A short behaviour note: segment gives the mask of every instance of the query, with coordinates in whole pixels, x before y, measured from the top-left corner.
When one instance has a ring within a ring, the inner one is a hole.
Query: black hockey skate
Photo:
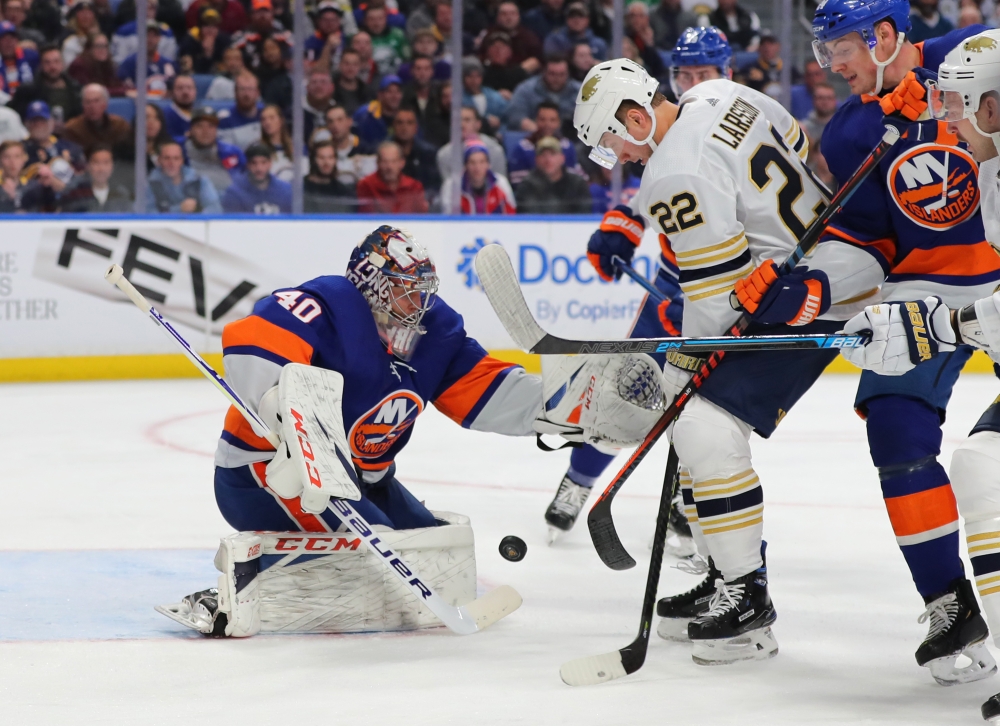
[[[661,619],[657,628],[657,634],[664,639],[681,642],[688,642],[688,624],[694,619],[708,612],[711,601],[716,591],[715,581],[723,576],[715,567],[713,561],[710,557],[701,572],[707,572],[706,577],[695,587],[678,595],[661,598],[657,603],[656,613]],[[692,564],[687,571],[694,575],[700,573]]]
[[[970,581],[963,577],[952,582],[947,593],[927,599],[927,608],[917,622],[930,621],[928,634],[915,653],[917,664],[929,668],[934,679],[940,684],[946,686],[979,680],[990,676],[997,671],[996,663],[985,644],[988,634],[988,628],[983,618]],[[955,667],[959,655],[965,655],[972,663],[963,667]]]
[[[684,512],[684,505],[682,496],[679,492],[672,503],[668,518],[667,537],[665,543],[665,552],[680,559],[690,558],[696,553],[696,549],[689,522]]]
[[[981,713],[984,720],[994,723],[1000,722],[1000,694],[995,694],[988,699],[981,707]]]
[[[212,637],[225,637],[225,631],[228,621],[227,615],[218,611],[218,588],[210,588],[184,597],[181,602],[175,605],[161,606],[156,606],[155,610],[177,622]]]
[[[567,474],[562,480],[555,496],[545,513],[545,519],[549,526],[549,544],[553,543],[562,532],[568,531],[572,528],[589,496],[591,488],[581,486],[575,483]]]
[[[729,582],[716,579],[716,590],[707,613],[693,620],[688,627],[688,635],[692,642],[692,659],[699,665],[722,665],[744,660],[761,660],[776,656],[778,645],[771,631],[771,626],[776,620],[776,613],[768,593],[766,565],[761,568]]]

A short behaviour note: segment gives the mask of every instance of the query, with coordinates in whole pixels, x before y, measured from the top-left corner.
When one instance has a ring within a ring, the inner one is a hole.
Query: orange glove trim
[[[588,252],[587,257],[590,262],[601,279],[608,282],[612,282],[613,277],[606,274],[602,269],[600,265],[600,255],[595,252]]]
[[[771,286],[778,278],[777,268],[773,260],[766,260],[747,277],[736,281],[734,288],[740,304],[746,311],[752,314],[756,311],[763,297]]]
[[[600,230],[606,232],[618,232],[623,234],[633,245],[638,246],[640,243],[643,235],[644,229],[643,225],[620,211],[612,210],[605,214],[599,227]]]
[[[795,319],[789,323],[792,326],[799,326],[811,323],[816,318],[820,311],[823,291],[821,281],[809,278],[805,283],[809,291],[805,300]]]
[[[661,324],[666,332],[670,335],[679,337],[681,333],[667,316],[667,311],[672,302],[668,299],[667,299],[660,302],[657,308],[657,313]]]

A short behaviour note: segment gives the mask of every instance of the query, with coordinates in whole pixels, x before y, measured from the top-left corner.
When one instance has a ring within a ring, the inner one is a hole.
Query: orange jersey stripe
[[[895,240],[889,238],[885,238],[868,241],[860,240],[839,229],[827,227],[824,233],[840,238],[846,241],[862,247],[873,247],[886,259],[887,263],[891,265],[894,259],[896,252],[896,244]]]
[[[932,489],[907,495],[885,499],[886,506],[894,532],[897,537],[915,535],[941,527],[956,521],[958,516],[956,499],[949,483]]]
[[[675,266],[677,266],[676,254],[674,252],[670,244],[669,239],[666,235],[661,233],[658,238],[662,255]]]
[[[932,274],[958,276],[976,276],[1000,270],[1000,257],[989,242],[982,241],[972,245],[949,245],[936,247],[930,250],[914,249],[897,265],[893,267],[893,274]]]
[[[256,435],[250,425],[235,406],[230,406],[225,417],[224,430],[254,448],[263,451],[273,451],[274,447],[265,439]]]
[[[295,363],[310,364],[314,348],[296,334],[255,315],[251,315],[228,324],[224,328],[222,338],[223,349],[244,346],[252,346],[260,348]]]
[[[516,366],[485,355],[470,371],[446,390],[434,401],[434,405],[447,416],[461,425],[480,400],[499,373]]]

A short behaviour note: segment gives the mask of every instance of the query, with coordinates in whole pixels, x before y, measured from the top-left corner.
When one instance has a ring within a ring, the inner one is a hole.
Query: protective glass
[[[822,68],[829,68],[836,64],[847,63],[851,61],[864,51],[861,43],[855,42],[847,36],[843,38],[839,38],[828,42],[822,42],[815,39],[812,44],[815,57]]]
[[[947,91],[932,87],[929,94],[928,106],[931,116],[935,119],[948,122],[954,122],[964,118],[966,108],[963,93],[956,91]]]
[[[599,165],[607,169],[613,169],[619,158],[624,148],[625,140],[612,132],[605,132],[599,141],[597,146],[593,148],[590,154],[590,159]]]

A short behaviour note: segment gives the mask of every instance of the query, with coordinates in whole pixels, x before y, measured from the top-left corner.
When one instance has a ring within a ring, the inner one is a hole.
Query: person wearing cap
[[[522,24],[526,28],[530,30],[540,39],[544,39],[555,30],[563,25],[563,14],[564,0],[542,0],[537,6],[525,13]]]
[[[514,194],[506,177],[491,170],[489,151],[475,139],[471,139],[465,143],[464,154],[464,171],[459,180],[455,175],[448,176],[442,186],[441,193],[441,202],[444,207],[449,204],[456,181],[461,184],[461,215],[504,215],[515,214],[518,210]]]
[[[291,55],[290,50],[293,43],[293,36],[274,16],[272,0],[251,0],[250,5],[251,11],[249,24],[245,30],[235,35],[233,39],[233,47],[240,48],[243,53],[246,66],[252,71],[256,71],[262,64],[263,42],[269,38],[273,38],[281,45],[283,57],[287,60]]]
[[[560,140],[552,136],[545,136],[538,141],[535,147],[535,167],[518,187],[516,194],[519,213],[530,214],[586,214],[591,212],[591,199],[589,187],[586,181],[578,175],[570,173],[566,168],[566,161]]]
[[[463,106],[460,111],[460,119],[463,142],[463,149],[468,143],[473,142],[486,148],[489,156],[491,169],[495,172],[506,177],[508,165],[504,149],[494,137],[481,133],[482,121],[476,109],[470,106]],[[442,178],[446,179],[452,176],[451,142],[449,141],[437,151],[437,162]]]
[[[523,69],[526,74],[536,73],[541,67],[540,59],[543,53],[541,40],[533,31],[521,24],[520,6],[513,0],[502,0],[497,7],[494,24],[487,31],[488,35],[502,33],[509,41],[513,63]],[[485,60],[486,54],[486,39],[480,49]]]
[[[40,100],[29,105],[25,115],[29,136],[24,145],[28,158],[28,168],[35,164],[49,165],[56,179],[53,189],[59,193],[63,186],[71,181],[74,175],[83,171],[85,163],[83,151],[76,143],[57,137],[54,131],[54,124],[48,104]]]
[[[394,117],[401,105],[402,99],[402,83],[399,77],[395,75],[388,75],[381,79],[377,99],[358,109],[353,116],[354,125],[361,140],[370,144],[376,144],[386,139]]]
[[[112,150],[108,146],[98,145],[88,151],[85,173],[76,176],[66,187],[58,197],[58,211],[64,213],[128,213],[133,211],[133,202],[129,190],[111,180],[115,169]]]
[[[401,214],[426,213],[429,207],[422,184],[417,180],[404,174],[405,160],[398,144],[393,141],[383,141],[377,148],[377,168],[375,172],[361,179],[358,183],[356,191],[360,213]]]
[[[214,109],[209,106],[196,108],[192,115],[189,133],[186,140],[181,139],[185,155],[189,165],[193,170],[209,180],[221,197],[235,179],[246,171],[246,162],[243,152],[236,146],[218,140],[219,121]]]
[[[536,131],[519,141],[510,154],[508,160],[508,176],[515,189],[521,184],[536,167],[536,147],[539,141],[546,137],[556,138],[560,145],[564,158],[564,165],[575,175],[583,177],[583,172],[579,165],[573,143],[563,137],[561,131],[561,122],[558,105],[550,101],[544,101],[538,107],[535,117]]]
[[[503,98],[509,101],[513,95],[514,89],[529,77],[529,73],[519,64],[515,62],[510,36],[503,32],[493,32],[486,36],[481,47],[484,65],[483,82],[487,87],[497,90]]]
[[[222,198],[223,209],[229,213],[236,213],[262,215],[291,214],[292,209],[292,188],[290,184],[276,178],[271,172],[272,158],[270,148],[260,143],[255,143],[246,149],[247,171],[236,180],[226,191]]]
[[[401,63],[410,58],[410,45],[402,28],[390,26],[388,22],[388,11],[384,0],[369,0],[365,8],[363,18],[363,27],[371,37],[373,49],[373,57],[381,75],[395,74]]]
[[[324,0],[317,6],[313,19],[315,30],[304,42],[304,51],[307,70],[315,65],[328,71],[339,65],[346,42],[346,36],[344,32],[342,20],[344,16],[344,11],[341,6],[331,0]]]
[[[568,62],[565,58],[557,57],[546,58],[542,73],[525,81],[516,88],[507,111],[505,122],[507,129],[534,132],[536,128],[533,120],[537,107],[542,101],[551,100],[559,105],[561,119],[572,119],[575,108],[576,96],[582,84],[570,78]]]
[[[192,114],[197,96],[197,90],[195,82],[191,75],[181,74],[173,77],[170,89],[170,104],[164,108],[164,113],[166,128],[169,135],[182,143],[187,134],[191,124]]]
[[[41,99],[47,103],[57,124],[57,129],[61,129],[64,121],[80,113],[81,109],[79,84],[65,73],[62,53],[56,45],[48,45],[41,48],[39,65],[32,82],[20,85],[13,93],[13,98],[10,102],[11,106],[23,116],[31,103]]]
[[[734,52],[742,51],[753,51],[757,49],[761,36],[761,27],[759,18],[756,13],[741,6],[737,0],[718,0],[716,9],[709,14],[709,23],[724,32]]]
[[[181,145],[174,141],[167,141],[160,146],[158,160],[159,166],[152,171],[148,177],[146,194],[146,213],[197,214],[219,214],[222,210],[218,195],[211,181],[184,164],[184,155]]]
[[[111,50],[112,58],[118,66],[122,65],[128,57],[136,53],[138,49],[137,24],[136,19],[121,25],[115,30],[111,40]],[[168,25],[158,22],[159,35],[153,42],[153,46],[158,51],[160,56],[173,62],[177,58],[178,42],[172,30]],[[149,0],[147,4],[148,10],[147,26],[156,19],[158,3],[154,0]],[[150,37],[147,29],[147,42]]]
[[[781,74],[783,62],[780,56],[781,48],[778,40],[770,31],[764,30],[761,35],[759,42],[757,59],[737,70],[734,80],[774,98],[780,98],[781,90]],[[793,66],[792,73],[793,83],[799,83],[800,75]]]
[[[8,93],[13,94],[20,86],[29,84],[34,81],[36,70],[39,64],[39,54],[33,49],[20,47],[17,29],[12,22],[6,21],[0,22],[0,58],[3,64],[3,88]]]
[[[565,25],[555,30],[545,38],[543,49],[547,56],[557,55],[568,56],[574,45],[580,42],[586,42],[590,46],[594,58],[600,61],[607,60],[608,48],[606,41],[596,35],[590,27],[590,13],[585,3],[581,2],[572,2],[567,6],[565,16]]]
[[[66,17],[66,25],[70,33],[62,42],[62,53],[65,66],[69,66],[78,55],[83,52],[87,39],[101,32],[93,5],[92,0],[76,0],[69,7]]]
[[[221,67],[224,53],[231,43],[231,35],[221,30],[221,15],[214,7],[204,7],[199,15],[198,25],[188,30],[180,42],[178,53],[178,61],[183,73],[202,74],[213,74]]]
[[[245,29],[247,24],[247,17],[243,4],[236,0],[196,0],[185,10],[185,22],[188,28],[194,28],[200,25],[201,13],[208,8],[214,9],[220,16],[219,28],[220,32],[231,36]]]
[[[159,40],[163,32],[161,25],[154,20],[149,20],[147,24],[147,73],[146,77],[147,97],[152,98],[164,98],[167,94],[167,87],[171,80],[176,74],[176,68],[173,62],[162,55],[158,49]],[[138,61],[136,53],[132,53],[119,65],[118,76],[126,85],[128,89],[126,95],[134,97]]]
[[[501,130],[502,120],[509,104],[498,91],[483,84],[484,71],[482,63],[474,55],[462,59],[463,94],[462,99],[463,106],[471,106],[475,108],[481,118],[485,120],[488,129],[492,134]]]
[[[235,100],[232,107],[219,112],[219,135],[222,140],[244,150],[261,137],[260,113],[263,108],[258,80],[255,75],[246,70],[235,78]]]

